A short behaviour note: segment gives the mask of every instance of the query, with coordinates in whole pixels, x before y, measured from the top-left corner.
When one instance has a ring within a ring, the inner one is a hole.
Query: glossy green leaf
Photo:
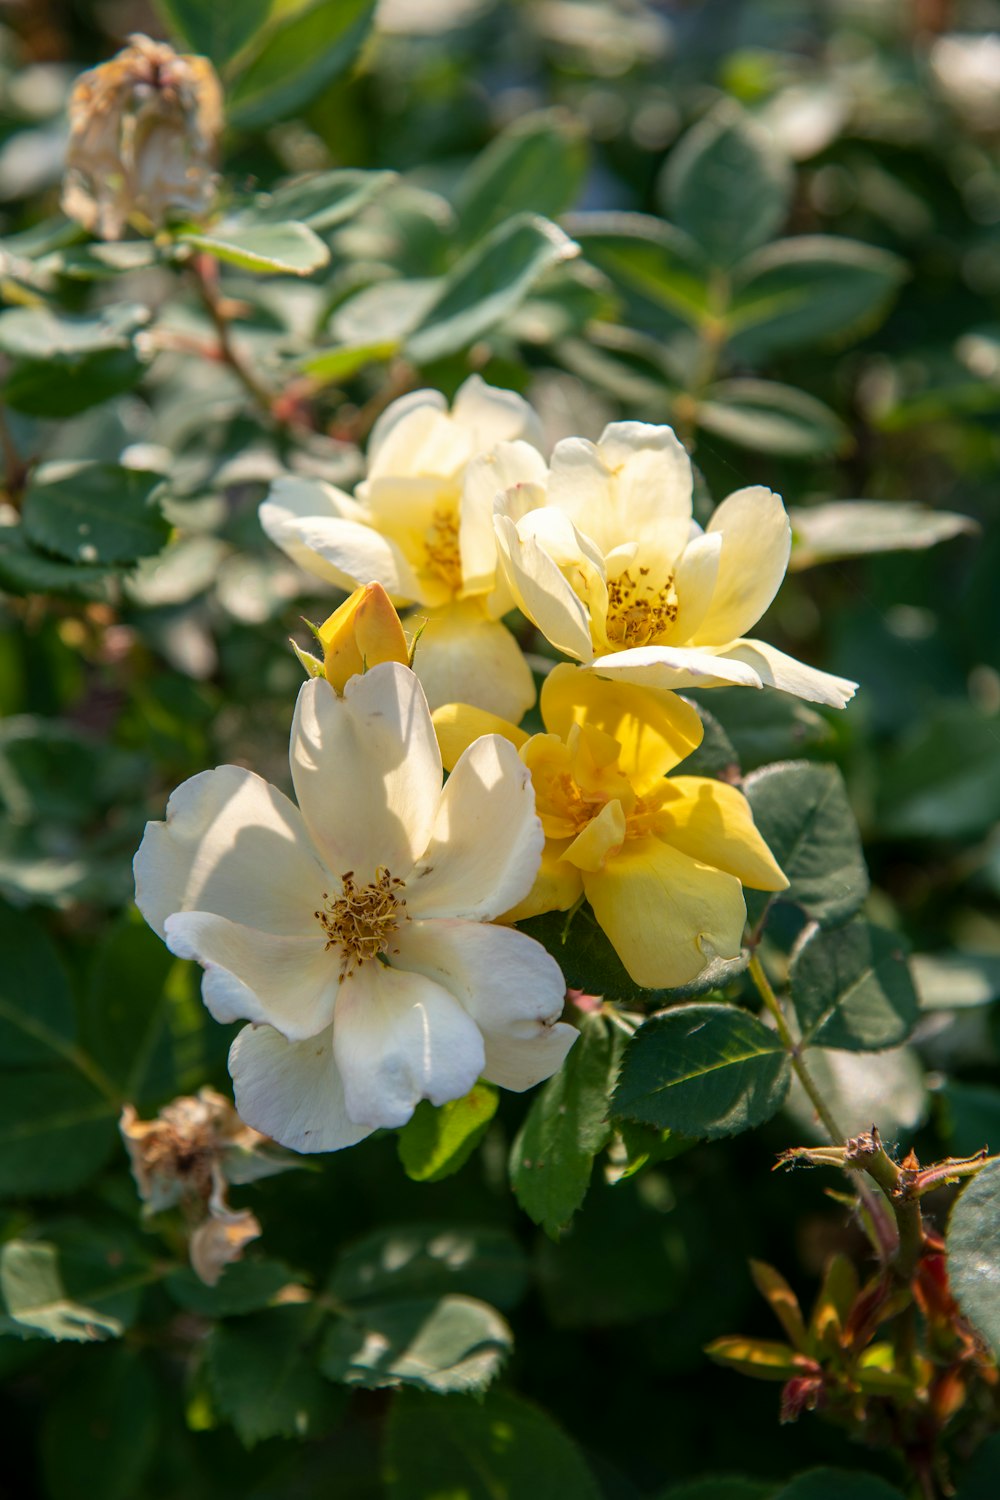
[[[254,36],[265,23],[274,7],[274,0],[241,0],[231,5],[220,5],[211,0],[156,0],[157,7],[163,14],[172,32],[195,53],[207,57],[219,68],[223,68]]]
[[[793,530],[793,546],[789,569],[796,571],[834,560],[887,552],[923,550],[962,534],[976,533],[977,524],[968,517],[907,502],[848,500],[802,508],[791,508],[789,514]]]
[[[372,1389],[405,1385],[439,1393],[483,1390],[497,1374],[513,1343],[506,1321],[489,1305],[461,1295],[448,1295],[438,1299],[403,1300],[365,1305],[364,1311],[337,1320],[327,1331],[320,1354],[320,1370],[332,1381]]]
[[[45,1412],[40,1445],[47,1494],[53,1500],[92,1500],[96,1493],[104,1500],[132,1500],[145,1489],[145,1476],[152,1462],[161,1425],[157,1386],[143,1352],[117,1343],[105,1349],[89,1351],[86,1363],[78,1364],[69,1382],[61,1385]]]
[[[744,772],[827,745],[834,739],[831,724],[815,708],[787,694],[772,692],[747,693],[743,688],[718,688],[691,694],[700,713],[707,709],[719,723],[735,750],[738,763]],[[689,760],[683,766],[687,775]]]
[[[296,113],[352,64],[372,26],[375,7],[374,0],[318,0],[298,8],[286,22],[266,31],[256,56],[235,80],[226,97],[229,122],[242,129],[255,129]]]
[[[47,594],[99,600],[106,600],[119,570],[107,565],[74,564],[54,557],[31,546],[21,525],[0,526],[0,588],[16,595]]]
[[[610,1139],[609,1101],[624,1043],[623,1034],[600,1015],[584,1013],[580,1025],[580,1035],[559,1072],[554,1075],[535,1098],[511,1149],[510,1174],[515,1194],[523,1210],[551,1236],[559,1235],[584,1200],[590,1180],[594,1159]]]
[[[267,1438],[279,1436],[305,1438],[323,1433],[337,1410],[335,1393],[316,1371],[312,1344],[318,1329],[316,1312],[312,1305],[299,1303],[276,1307],[218,1324],[212,1331],[205,1347],[206,1371],[213,1402],[219,1414],[230,1422],[247,1448]]]
[[[740,446],[757,451],[797,457],[815,457],[837,452],[847,444],[848,432],[841,420],[828,406],[801,390],[769,381],[742,378],[723,381],[709,387],[698,403],[696,421],[701,428]]]
[[[267,223],[240,220],[224,223],[209,231],[184,230],[178,236],[179,243],[248,271],[266,273],[284,273],[307,275],[327,264],[330,251],[313,229],[299,222]]]
[[[876,1053],[864,1053],[824,1047],[807,1047],[803,1058],[830,1111],[848,1136],[870,1130],[874,1121],[886,1141],[909,1141],[927,1113],[929,1100],[927,1084],[920,1058],[913,1047],[905,1045]],[[804,1138],[826,1144],[829,1138],[824,1126],[817,1120],[815,1107],[794,1076],[785,1108]]]
[[[586,145],[578,124],[570,114],[555,110],[530,114],[516,120],[497,136],[465,172],[455,188],[454,202],[464,242],[475,242],[502,221],[517,213],[530,212],[554,218],[572,206],[581,187],[586,164]]]
[[[1000,1160],[994,1158],[963,1189],[952,1210],[947,1231],[948,1264],[952,1288],[964,1313],[981,1333],[995,1354],[1000,1353],[1000,1211]]]
[[[327,231],[351,219],[378,194],[398,180],[394,172],[342,168],[298,177],[276,189],[273,193],[260,195],[240,216],[242,222],[283,224],[292,221],[302,223],[317,232]]]
[[[445,1401],[425,1393],[404,1392],[395,1398],[389,1413],[384,1474],[389,1500],[524,1500],[601,1500],[601,1492],[578,1448],[541,1409],[507,1392],[490,1392],[483,1400],[457,1396]]]
[[[804,1044],[858,1051],[878,1051],[905,1041],[920,1013],[917,996],[907,963],[905,946],[897,935],[856,918],[843,927],[829,928],[811,927],[794,951],[789,974],[792,999]]]
[[[162,550],[171,530],[154,495],[162,485],[162,475],[115,465],[86,461],[74,463],[52,463],[41,466],[32,476],[23,503],[23,524],[28,542],[67,560],[88,564],[126,564]]]
[[[134,334],[149,318],[145,308],[120,304],[94,316],[74,317],[58,314],[46,308],[12,308],[0,314],[0,350],[13,360],[0,392],[5,403],[16,410],[36,417],[65,419],[133,388],[143,376],[145,363],[135,347]]]
[[[789,1088],[790,1063],[778,1036],[751,1014],[734,1006],[705,1003],[680,1006],[650,1018],[636,1033],[625,1052],[612,1105],[614,1115],[695,1137],[714,1139],[760,1125],[777,1113]]]
[[[781,240],[759,252],[739,268],[737,287],[726,319],[730,329],[729,348],[735,357],[756,363],[793,349],[832,343],[845,344],[876,326],[908,272],[904,261],[882,248],[838,237],[808,236]]]
[[[328,1291],[339,1301],[356,1305],[396,1298],[405,1299],[435,1298],[457,1292],[507,1309],[521,1299],[527,1283],[524,1256],[515,1239],[501,1229],[419,1224],[376,1230],[342,1252],[332,1275]]]
[[[24,1068],[4,1075],[0,1088],[0,1197],[71,1192],[84,1184],[104,1164],[116,1142],[120,1101],[99,1088],[86,1073],[67,1068]]]
[[[578,242],[587,261],[605,273],[623,300],[625,320],[631,327],[668,335],[680,329],[700,326],[710,314],[708,279],[699,249],[690,238],[672,225],[648,215],[607,211],[596,211],[567,216],[566,227]]]
[[[660,185],[666,216],[700,245],[713,265],[730,268],[777,233],[788,214],[793,182],[791,166],[766,129],[727,101],[693,127],[671,153]]]
[[[439,292],[406,342],[407,355],[419,363],[427,363],[463,349],[488,333],[517,306],[545,272],[578,254],[578,247],[555,224],[534,215],[522,214],[504,222],[476,245],[447,273]]]
[[[436,1107],[426,1100],[420,1102],[410,1120],[400,1132],[398,1148],[400,1160],[408,1176],[418,1182],[436,1182],[459,1170],[482,1139],[497,1108],[499,1091],[491,1084],[481,1081],[464,1097]]]
[[[156,1275],[130,1234],[117,1230],[111,1232],[75,1221],[61,1221],[46,1240],[11,1239],[0,1249],[0,1332],[14,1333],[22,1337],[42,1337],[59,1341],[92,1342],[118,1337],[136,1318],[142,1290]]]
[[[189,1266],[179,1267],[165,1279],[166,1289],[181,1308],[206,1318],[226,1318],[261,1311],[276,1304],[280,1293],[299,1282],[294,1272],[283,1263],[260,1257],[242,1259],[226,1266],[215,1286],[206,1286]]]
[[[835,767],[801,762],[788,762],[766,767],[750,775],[743,784],[757,826],[790,883],[779,899],[799,904],[811,916],[823,924],[840,923],[857,911],[868,894],[869,880],[858,829],[841,774]],[[748,890],[747,905],[751,924],[758,921],[772,898]]]

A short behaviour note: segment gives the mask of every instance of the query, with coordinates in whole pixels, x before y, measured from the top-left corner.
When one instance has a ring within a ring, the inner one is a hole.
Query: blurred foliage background
[[[530,395],[552,440],[624,417],[675,424],[699,466],[702,507],[746,483],[768,483],[793,511],[798,563],[767,618],[768,639],[862,685],[855,703],[836,718],[774,695],[737,711],[725,690],[708,698],[746,770],[788,756],[835,760],[844,772],[872,875],[868,914],[909,942],[923,1015],[907,1047],[854,1062],[833,1085],[856,1129],[870,1118],[925,1157],[1000,1145],[1000,835],[1000,67],[1000,5],[987,0],[677,0],[401,0],[316,6],[244,0],[211,23],[193,2],[0,3],[0,320],[8,486],[25,461],[123,466],[162,483],[160,510],[85,556],[59,530],[59,470],[34,471],[20,527],[0,530],[0,891],[4,898],[0,1012],[0,1237],[58,1245],[63,1295],[116,1321],[126,1336],[95,1348],[38,1337],[0,1341],[6,1417],[0,1496],[49,1500],[310,1497],[410,1500],[445,1492],[414,1454],[470,1452],[483,1413],[534,1433],[508,1487],[470,1495],[777,1496],[794,1473],[822,1463],[907,1477],[809,1416],[778,1432],[775,1391],[709,1365],[702,1346],[732,1328],[774,1336],[745,1268],[748,1256],[779,1262],[808,1303],[830,1251],[860,1244],[819,1179],[770,1175],[772,1156],[809,1127],[803,1112],[628,1177],[605,1155],[570,1233],[554,1244],[522,1214],[507,1185],[506,1156],[528,1105],[505,1095],[477,1154],[444,1182],[409,1181],[388,1138],[255,1186],[262,1258],[224,1294],[199,1288],[169,1238],[145,1232],[115,1121],[126,1098],[146,1113],[206,1082],[225,1088],[226,1031],[203,1016],[193,967],[173,959],[129,909],[132,851],[180,778],[232,759],[282,784],[288,722],[301,671],[286,641],[329,612],[331,599],[266,543],[255,516],[266,483],[281,464],[349,484],[360,472],[356,445],[388,399],[417,384],[453,392],[470,371]],[[280,402],[263,418],[230,367],[196,353],[211,328],[199,300],[149,255],[97,257],[58,216],[67,93],[78,70],[108,58],[130,32],[211,34],[222,64],[258,29],[301,22],[290,65],[277,81],[255,60],[233,72],[224,174],[233,205],[300,173],[351,168],[342,213],[303,215],[330,250],[329,263],[294,281],[227,264],[224,286],[250,366]],[[504,1309],[515,1341],[500,1389],[485,1398],[355,1390],[325,1382],[303,1355],[323,1336],[321,1297],[267,1306],[288,1281],[345,1297],[367,1235],[396,1236],[412,1297],[447,1287]],[[685,161],[715,130],[713,254],[692,252],[706,210],[686,186]],[[887,554],[877,514],[823,511],[838,500],[908,502],[895,542],[936,546]],[[41,300],[93,321],[75,340],[17,321]],[[994,1494],[996,1439],[959,1476],[961,1500]],[[684,1489],[699,1475],[747,1475],[743,1489]],[[791,913],[772,941],[787,951],[801,922]]]

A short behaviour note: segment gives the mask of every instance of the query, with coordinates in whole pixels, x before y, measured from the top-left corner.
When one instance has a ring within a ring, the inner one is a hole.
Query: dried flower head
[[[69,101],[70,133],[62,201],[64,211],[102,239],[118,239],[129,224],[145,233],[153,233],[174,217],[202,219],[213,209],[216,193],[215,156],[223,121],[221,85],[212,64],[204,57],[177,54],[170,46],[137,33],[114,59],[80,75]]]

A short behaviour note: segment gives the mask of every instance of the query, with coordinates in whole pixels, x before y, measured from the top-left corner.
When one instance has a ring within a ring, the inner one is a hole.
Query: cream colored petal
[[[678,560],[674,573],[674,588],[678,603],[678,614],[669,638],[679,643],[697,638],[698,631],[710,610],[717,585],[722,547],[722,537],[717,534],[698,534],[688,542]]]
[[[619,767],[638,792],[643,793],[696,749],[703,739],[704,728],[696,709],[673,694],[651,690],[597,676],[592,670],[561,663],[548,674],[542,686],[540,705],[546,729],[566,740],[573,724],[588,722],[620,743]]]
[[[446,703],[462,702],[478,707],[517,724],[536,700],[533,675],[515,638],[502,623],[488,618],[479,600],[467,600],[412,616],[408,622],[419,627],[412,665],[421,682],[432,710]]]
[[[432,718],[445,769],[450,772],[466,749],[477,739],[486,734],[499,734],[518,749],[529,739],[527,732],[493,714],[463,703],[449,703],[433,711]]]
[[[479,375],[471,375],[456,392],[452,410],[453,419],[469,432],[474,453],[482,453],[502,442],[526,441],[539,450],[542,446],[542,431],[540,421],[530,404],[516,392],[490,386]]]
[[[692,512],[692,470],[688,454],[670,427],[634,422],[620,422],[607,426],[597,446],[602,460],[615,475],[615,501],[621,541],[634,538],[640,541],[644,560],[652,554],[669,567],[687,542]]]
[[[696,633],[690,638],[701,644],[723,645],[743,635],[763,614],[779,589],[786,572],[791,546],[791,526],[780,496],[759,485],[734,492],[716,508],[706,533],[722,535],[722,545],[717,582],[710,609]]]
[[[332,546],[342,534],[338,524],[346,521],[364,524],[365,513],[348,494],[322,481],[282,476],[271,484],[267,499],[260,505],[258,514],[261,526],[270,539],[303,569],[349,591],[354,587],[357,578],[325,553],[327,543]]]
[[[166,918],[176,912],[195,909],[215,913],[266,932],[294,935],[311,934],[328,875],[318,858],[299,811],[290,800],[256,774],[234,766],[225,766],[193,776],[174,791],[167,805],[165,822],[149,822],[134,861],[137,905],[150,926],[163,937]]]
[[[198,962],[204,970],[202,993],[205,1005],[216,1020],[226,1023],[239,1019],[272,1025],[291,1041],[313,1036],[330,1024],[338,991],[339,967],[337,957],[326,951],[325,934],[314,914],[312,932],[306,936],[281,936],[261,931],[204,911],[188,911],[169,915],[164,926],[167,945],[176,956]]]
[[[558,1071],[579,1035],[577,1027],[565,1022],[557,1022],[530,1040],[492,1033],[485,1037],[485,1059],[483,1074],[485,1079],[513,1092],[524,1092]]]
[[[858,687],[858,683],[826,673],[802,663],[762,641],[743,639],[727,647],[721,657],[732,664],[749,666],[764,685],[774,687],[803,699],[836,708],[844,708],[853,697]]]
[[[509,909],[529,892],[538,870],[544,838],[536,813],[530,775],[512,744],[496,735],[477,739],[460,758],[446,784],[432,838],[406,886],[407,911],[414,917],[492,920]]]
[[[577,836],[564,852],[563,859],[586,873],[604,868],[608,859],[620,849],[625,839],[626,821],[621,804],[617,799],[606,803],[599,813]]]
[[[591,637],[587,610],[562,575],[557,565],[534,539],[522,540],[514,523],[506,516],[498,515],[494,519],[501,563],[506,577],[520,608],[558,650],[581,661],[588,661],[592,655]]]
[[[788,882],[756,827],[748,801],[738,789],[721,781],[697,777],[675,776],[670,779],[670,787],[681,796],[670,801],[665,810],[661,837],[696,860],[736,876],[744,886],[775,892],[787,888]]]
[[[406,394],[390,404],[373,425],[368,444],[368,474],[420,472],[409,466],[411,456],[417,447],[418,435],[434,428],[447,411],[447,404],[444,396],[437,390],[423,389]]]
[[[731,960],[739,955],[746,914],[741,885],[735,877],[713,870],[653,837],[628,840],[619,855],[610,860],[602,871],[584,875],[584,887],[597,919],[635,983],[651,988],[673,988],[692,982],[715,956]]]
[[[244,1122],[288,1148],[303,1153],[334,1151],[354,1145],[371,1133],[372,1127],[358,1125],[346,1115],[343,1084],[333,1055],[333,1027],[306,1041],[290,1042],[272,1027],[251,1025],[244,1028],[233,1042],[229,1055],[229,1069],[234,1085],[236,1106]]]
[[[280,517],[274,508],[265,503],[260,512],[261,522],[270,539],[301,567],[349,591],[360,585],[377,582],[396,599],[407,601],[422,598],[423,592],[416,571],[395,541],[366,524],[324,515],[287,519]]]
[[[354,977],[358,982],[340,997],[333,1029],[335,1058],[343,1082],[348,1115],[355,1123],[372,1128],[396,1128],[405,1124],[422,1098],[438,1105],[466,1095],[481,1074],[485,1059],[483,1038],[474,1021],[446,989],[421,974],[370,962]]]
[[[438,812],[442,774],[440,756],[424,694],[412,671],[396,663],[384,663],[348,681],[342,698],[322,679],[312,679],[300,689],[292,728],[290,759],[297,799],[308,828],[329,869],[337,876],[351,871],[360,885],[372,880],[377,866],[386,866],[393,876],[405,877],[426,846]]]
[[[497,496],[518,485],[532,486],[526,493],[534,493],[544,485],[547,468],[537,449],[524,441],[500,443],[490,451],[473,458],[465,473],[460,510],[460,547],[464,591],[468,593],[487,592],[493,588],[497,569],[497,547],[493,524],[494,503]]]
[[[737,685],[760,688],[762,684],[760,677],[749,663],[733,658],[731,651],[724,654],[702,649],[665,646],[647,646],[627,649],[616,653],[597,657],[589,665],[598,676],[657,690],[681,691],[686,688]]]
[[[567,438],[557,443],[552,451],[547,492],[547,503],[565,514],[576,527],[592,538],[603,555],[622,543],[637,539],[622,534],[614,504],[613,477],[597,446],[588,440],[580,438]]]
[[[509,927],[477,922],[445,920],[409,922],[399,933],[397,967],[418,972],[450,991],[484,1033],[508,1034],[529,1041],[560,1018],[564,1006],[566,986],[559,965],[537,941]]]

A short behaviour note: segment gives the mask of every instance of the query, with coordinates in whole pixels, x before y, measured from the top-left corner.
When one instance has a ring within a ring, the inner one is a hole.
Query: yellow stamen
[[[458,516],[452,507],[442,507],[434,511],[431,524],[425,536],[426,565],[457,593],[461,590],[462,580]]]
[[[623,648],[640,646],[656,642],[677,618],[678,606],[672,573],[661,587],[648,582],[649,568],[638,568],[636,579],[628,569],[608,583],[607,637],[609,641]]]
[[[332,900],[324,891],[324,907],[314,913],[327,935],[326,949],[338,949],[341,957],[340,983],[363,964],[389,952],[391,940],[405,916],[405,900],[400,893],[404,885],[402,880],[391,875],[387,868],[381,866],[376,869],[375,880],[363,886],[356,885],[353,870],[342,875],[342,895]]]

